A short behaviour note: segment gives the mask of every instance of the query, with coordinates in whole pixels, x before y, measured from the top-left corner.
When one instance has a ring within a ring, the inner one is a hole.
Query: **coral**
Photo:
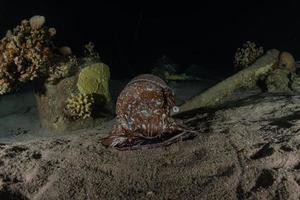
[[[5,87],[1,86],[1,94],[6,93],[13,89],[20,83],[31,81],[35,79],[40,76],[43,76],[42,72],[48,71],[40,68],[45,68],[51,57],[53,56],[51,50],[53,47],[52,41],[51,39],[53,36],[47,27],[44,27],[45,19],[41,16],[35,16],[28,20],[23,20],[20,25],[15,28],[11,31],[9,30],[4,38],[0,42],[0,78],[1,82],[7,83]]]
[[[90,42],[84,45],[84,53],[85,57],[91,58],[95,59],[100,60],[100,57],[98,53],[96,52],[94,48],[95,48],[94,44],[91,42]]]
[[[291,85],[290,75],[290,71],[286,69],[277,69],[273,71],[266,77],[266,78],[265,82],[268,92],[289,92],[292,90]]]
[[[12,88],[10,83],[9,83],[8,79],[0,79],[0,94],[6,94],[4,93],[10,92],[11,88]]]
[[[291,77],[292,82],[291,87],[293,91],[295,91],[299,92],[300,90],[300,78],[297,74],[293,73]]]
[[[50,83],[51,84],[56,84],[58,81],[71,75],[76,71],[75,68],[78,64],[77,58],[74,56],[67,56],[69,57],[65,57],[65,59],[61,59],[51,66],[48,71],[48,76],[46,80],[46,82]]]
[[[280,56],[279,57],[279,68],[287,69],[288,70],[292,72],[294,72],[296,69],[296,63],[294,58],[292,54],[288,52],[281,52]]]
[[[293,55],[288,52],[281,52],[279,56],[279,61],[274,70],[266,77],[265,82],[266,87],[269,92],[290,92],[294,89],[293,86],[295,86],[294,82],[297,80],[295,72],[296,68],[296,63],[294,58]]]
[[[48,31],[50,35],[51,36],[57,35],[56,34],[56,29],[52,27],[53,28],[49,28]]]
[[[268,51],[254,63],[250,66],[242,70],[231,76],[219,83],[208,89],[204,92],[197,95],[188,100],[180,106],[179,112],[181,113],[206,107],[214,107],[224,102],[228,96],[232,95],[235,91],[241,88],[252,88],[256,87],[259,80],[263,80],[274,70],[274,66],[278,64],[280,52],[276,48]]]
[[[50,75],[47,81],[55,83],[57,79],[66,77],[70,71],[70,66],[72,59],[68,59],[72,52],[69,47],[61,47],[58,51],[53,42],[53,38],[56,33],[55,28],[49,28],[45,26],[45,17],[36,15],[27,20],[22,20],[20,25],[12,30],[8,30],[5,37],[0,40],[0,82],[3,83],[0,87],[0,94],[4,94],[12,90],[16,90],[19,85],[38,79],[44,80]]]
[[[151,73],[152,74],[159,77],[165,81],[168,81],[168,77],[169,77],[176,74],[178,67],[170,58],[164,55],[156,61],[152,70]]]
[[[29,21],[30,25],[32,29],[39,29],[44,25],[45,21],[45,17],[43,16],[35,15],[37,16],[33,16]]]
[[[96,52],[94,48],[95,48],[94,44],[91,42],[88,43],[83,46],[84,53],[83,51],[84,55],[84,56],[85,57],[81,58],[81,62],[82,64],[88,66],[86,65],[90,65],[97,62],[101,62],[100,55]]]
[[[60,53],[65,56],[69,56],[72,55],[72,51],[70,47],[64,46],[65,47],[60,47],[59,50]]]
[[[254,63],[259,57],[263,55],[264,52],[263,47],[257,47],[255,43],[253,42],[247,41],[243,46],[242,48],[238,48],[235,54],[234,65],[234,67],[238,70],[245,68]]]
[[[85,94],[95,94],[103,96],[106,100],[108,103],[110,100],[109,83],[110,75],[110,71],[109,67],[105,64],[100,62],[97,63],[89,64],[80,71],[78,78],[77,86],[80,93]]]
[[[67,100],[65,110],[66,115],[71,118],[75,120],[78,119],[85,119],[91,117],[92,115],[94,100],[95,99],[91,96],[93,95],[85,94],[80,94],[75,96],[73,95],[69,98]]]

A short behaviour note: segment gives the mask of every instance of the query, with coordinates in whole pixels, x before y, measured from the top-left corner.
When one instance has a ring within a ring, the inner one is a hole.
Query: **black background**
[[[279,2],[273,1],[242,1],[237,2],[223,1],[199,1],[195,3],[189,3],[184,1],[168,3],[134,3],[130,1],[122,1],[125,3],[112,3],[94,0],[76,1],[27,1],[1,0],[0,13],[0,32],[3,37],[6,30],[14,27],[23,19],[37,14],[45,16],[49,27],[55,27],[57,30],[56,43],[62,46],[69,45],[78,56],[82,53],[82,46],[92,40],[103,61],[110,65],[113,78],[119,78],[130,77],[139,73],[149,72],[152,63],[162,55],[167,55],[184,68],[192,63],[221,71],[233,71],[232,62],[236,48],[248,40],[253,41],[267,49],[274,48],[291,52],[297,58],[300,52],[300,8],[296,0],[287,0]]]

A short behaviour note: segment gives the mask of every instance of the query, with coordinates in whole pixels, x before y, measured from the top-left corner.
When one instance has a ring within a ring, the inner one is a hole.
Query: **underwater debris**
[[[94,98],[89,94],[80,94],[78,95],[73,95],[69,98],[67,100],[65,110],[67,116],[75,120],[78,119],[85,119],[91,117],[92,117],[93,103],[94,105]]]
[[[247,42],[243,44],[242,48],[238,48],[235,54],[234,62],[234,66],[236,70],[239,70],[244,68],[247,67],[255,62],[258,58],[264,54],[264,50],[263,47],[259,47],[253,42],[247,41]]]

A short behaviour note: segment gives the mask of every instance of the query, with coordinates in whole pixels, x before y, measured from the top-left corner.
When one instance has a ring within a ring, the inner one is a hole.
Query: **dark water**
[[[82,53],[82,46],[92,40],[105,63],[111,65],[113,79],[127,78],[140,73],[149,72],[154,61],[164,54],[172,58],[184,68],[192,64],[202,64],[208,68],[212,68],[217,71],[232,71],[232,61],[236,48],[241,46],[247,40],[253,41],[267,49],[276,48],[289,51],[297,57],[300,52],[299,46],[300,38],[300,22],[298,18],[299,2],[295,0],[281,1],[218,1],[206,1],[194,3],[144,3],[119,3],[92,1],[56,1],[20,1],[2,0],[0,8],[0,34],[4,35],[7,29],[14,27],[24,18],[28,18],[35,14],[45,15],[48,25],[57,28],[56,44],[69,45],[78,56]]]

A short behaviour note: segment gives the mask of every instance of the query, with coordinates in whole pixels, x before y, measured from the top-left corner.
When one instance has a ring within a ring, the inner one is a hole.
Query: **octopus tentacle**
[[[141,143],[136,145],[119,147],[117,145],[115,148],[122,151],[127,150],[134,150],[149,149],[162,147],[166,147],[179,141],[182,141],[193,138],[200,132],[197,131],[185,131],[187,132],[182,132],[166,140],[159,143],[155,143],[145,144]]]

